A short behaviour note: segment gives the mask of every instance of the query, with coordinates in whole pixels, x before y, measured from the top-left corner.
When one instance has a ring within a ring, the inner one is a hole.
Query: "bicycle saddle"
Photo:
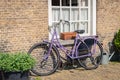
[[[84,30],[75,30],[75,32],[79,34],[82,34],[86,31]]]

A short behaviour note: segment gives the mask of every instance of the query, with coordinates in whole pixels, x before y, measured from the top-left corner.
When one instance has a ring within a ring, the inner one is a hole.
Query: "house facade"
[[[58,29],[58,33],[65,32],[71,32],[75,30],[81,29],[85,29],[85,33],[81,36],[97,35],[99,36],[99,40],[103,43],[103,47],[107,50],[107,43],[113,40],[115,32],[117,32],[120,27],[120,5],[120,0],[1,0],[0,5],[0,51],[10,52],[23,51],[28,51],[31,46],[36,43],[40,42],[44,39],[50,39],[51,37],[49,30],[48,32],[48,27],[57,22],[61,19],[70,21],[70,25],[61,25]]]

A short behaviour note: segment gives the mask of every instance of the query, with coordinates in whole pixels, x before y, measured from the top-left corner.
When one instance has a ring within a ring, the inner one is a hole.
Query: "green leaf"
[[[13,71],[11,72],[20,71],[25,71],[30,69],[35,65],[35,61],[31,56],[24,52],[19,52],[15,53],[0,53],[0,70],[2,70],[6,72]]]

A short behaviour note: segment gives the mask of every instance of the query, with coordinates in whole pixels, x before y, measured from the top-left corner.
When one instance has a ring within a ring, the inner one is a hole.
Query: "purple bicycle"
[[[62,60],[60,59],[63,59],[72,64],[75,65],[76,62],[81,66],[87,70],[96,69],[99,65],[101,62],[103,50],[101,43],[98,41],[97,36],[92,36],[80,37],[79,33],[80,34],[81,34],[85,32],[84,30],[76,30],[75,32],[77,33],[75,38],[74,40],[74,44],[73,44],[71,49],[64,47],[60,42],[58,38],[56,29],[61,23],[63,24],[67,24],[65,23],[69,24],[69,22],[64,20],[60,20],[60,22],[53,25],[52,27],[54,28],[51,40],[40,42],[42,43],[38,43],[34,45],[29,49],[28,54],[33,55],[31,56],[35,57],[36,61],[36,65],[34,67],[31,71],[36,74],[41,76],[45,76],[53,73],[58,69],[59,65],[61,65]],[[59,53],[59,49],[60,50],[65,53],[65,57],[61,56],[61,54]]]

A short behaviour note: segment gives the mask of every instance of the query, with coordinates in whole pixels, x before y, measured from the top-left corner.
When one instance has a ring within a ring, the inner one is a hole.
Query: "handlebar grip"
[[[64,20],[60,20],[60,23],[66,24],[64,23],[71,23],[68,21]]]

